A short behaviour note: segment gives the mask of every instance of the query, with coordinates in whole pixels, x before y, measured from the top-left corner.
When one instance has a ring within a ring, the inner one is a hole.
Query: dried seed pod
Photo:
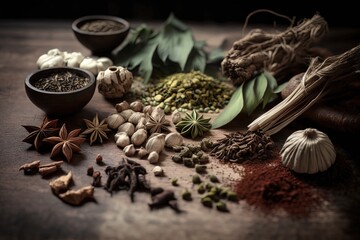
[[[159,154],[155,151],[151,151],[153,152],[150,152],[147,159],[148,159],[149,163],[154,164],[158,162],[159,160]]]
[[[126,123],[121,124],[118,128],[117,132],[125,132],[130,138],[135,131],[135,127],[134,124],[133,124],[129,122],[124,122]]]
[[[155,166],[152,171],[153,172],[155,176],[162,176],[164,172],[162,168],[159,166]]]
[[[139,101],[135,101],[130,104],[130,109],[131,109],[135,112],[142,112],[144,107],[143,103]]]
[[[116,129],[122,124],[126,121],[125,120],[119,113],[114,113],[107,117],[106,122],[107,120],[108,127],[112,129]]]
[[[68,190],[70,184],[72,180],[72,176],[73,176],[71,171],[70,171],[65,175],[60,177],[50,182],[49,185],[54,193],[57,195]]]
[[[38,170],[39,174],[43,177],[55,172],[59,169],[60,169],[61,165],[62,165],[63,161],[59,161],[52,163],[48,164],[40,165]]]
[[[115,107],[118,113],[119,113],[130,108],[130,104],[126,101],[125,100],[121,102],[116,104]]]
[[[143,117],[139,119],[138,123],[135,128],[136,130],[141,129],[145,129],[146,131],[146,119],[147,118]]]
[[[134,148],[134,144],[130,144],[126,146],[125,146],[123,150],[126,156],[130,157],[134,155],[135,155],[136,151],[135,146]]]
[[[85,186],[87,187],[83,187],[77,190],[70,190],[64,193],[59,194],[59,198],[63,200],[65,202],[72,205],[78,205],[82,204],[84,200],[88,199],[92,199],[94,194],[94,187],[92,186]]]
[[[117,133],[116,133],[114,137],[116,142],[116,145],[119,147],[123,148],[128,145],[130,144],[130,137],[124,132],[119,132]]]
[[[178,146],[183,144],[183,138],[181,134],[177,132],[173,132],[168,134],[165,136],[165,146],[168,147]]]
[[[119,113],[125,120],[126,121],[128,121],[129,117],[134,113],[134,111],[130,109],[126,109],[128,110],[125,110]]]
[[[104,71],[100,71],[97,76],[98,88],[99,93],[101,93],[104,97],[109,98],[120,98],[124,96],[130,89],[132,85],[133,81],[133,75],[130,71],[123,67],[119,66],[110,66]]]
[[[179,109],[177,109],[172,113],[172,117],[171,118],[174,125],[175,125],[179,122],[181,121],[182,117],[181,113],[177,110]]]
[[[139,146],[141,145],[146,141],[147,137],[147,131],[144,129],[139,129],[135,131],[135,132],[131,137],[131,144],[132,142],[135,146]]]
[[[150,153],[143,147],[141,147],[141,148],[137,150],[138,155],[140,159],[144,157]]]
[[[149,114],[150,116],[153,110],[153,107],[150,105],[146,105],[148,106],[144,106],[143,111],[144,114]]]
[[[135,112],[128,118],[128,122],[130,122],[136,126],[138,123],[140,119],[145,117],[145,114],[141,112]]]
[[[306,173],[311,174],[319,172],[323,172],[333,165],[336,159],[336,152],[332,143],[328,136],[324,133],[316,129],[312,128],[308,128],[304,130],[300,130],[296,131],[289,136],[285,142],[280,152],[281,154],[281,162],[287,167],[296,172],[301,173]]]
[[[155,136],[148,139],[148,140],[145,147],[148,151],[149,152],[151,152],[156,151],[159,155],[161,151],[162,152],[165,146],[165,134],[159,134]]]

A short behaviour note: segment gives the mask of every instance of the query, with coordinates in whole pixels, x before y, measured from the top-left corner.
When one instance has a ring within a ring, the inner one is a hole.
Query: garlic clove
[[[142,147],[137,150],[138,156],[140,159],[144,157],[150,153],[143,147]]]
[[[182,115],[181,114],[178,110],[177,108],[172,114],[172,117],[171,118],[174,125],[175,125],[182,119]]]
[[[139,101],[135,101],[131,103],[130,104],[130,109],[131,109],[135,112],[142,112],[144,107],[143,103]]]
[[[152,152],[154,151],[158,153],[158,154],[164,149],[165,145],[165,134],[159,134],[153,137],[149,138],[145,146],[146,150],[151,153]]]
[[[135,112],[128,118],[128,122],[130,122],[134,124],[135,125],[137,125],[140,119],[145,117],[145,114],[141,112]]]
[[[126,120],[127,122],[131,115],[135,112],[133,110],[129,109],[125,110],[123,110],[123,111],[119,113],[125,120],[125,122]]]
[[[165,136],[165,146],[168,147],[178,146],[183,144],[183,138],[181,134],[177,132],[173,132],[168,134]]]
[[[123,150],[126,156],[131,157],[135,155],[136,151],[136,150],[133,144],[128,144],[130,145],[125,146]]]
[[[116,142],[116,145],[121,148],[123,148],[128,145],[130,144],[130,138],[126,133],[122,132],[117,132],[119,133],[116,133],[114,137]]]
[[[152,171],[153,172],[155,176],[162,176],[164,173],[163,169],[159,166],[155,166]]]
[[[296,131],[289,136],[286,140],[281,150],[280,151],[282,164],[292,170],[299,173],[303,173],[314,174],[314,173],[326,171],[329,167],[333,165],[336,159],[336,152],[332,143],[328,136],[324,133],[316,129],[312,128],[308,128],[304,130],[300,130]]]
[[[128,122],[126,122],[124,123],[119,126],[117,131],[120,132],[124,132],[130,137],[132,136],[135,131],[135,127],[132,123]]]
[[[154,164],[158,163],[159,159],[159,153],[155,151],[151,151],[153,152],[150,152],[147,159],[148,159],[149,163]]]
[[[131,141],[135,146],[139,146],[143,144],[146,141],[147,137],[147,131],[144,129],[139,129],[134,132],[134,133],[131,137]]]
[[[108,116],[106,120],[109,128],[114,129],[118,129],[119,126],[125,122],[125,119],[120,115],[121,114],[115,113]]]
[[[116,104],[115,107],[118,113],[119,113],[130,108],[130,104],[126,101],[125,100],[121,102]]]

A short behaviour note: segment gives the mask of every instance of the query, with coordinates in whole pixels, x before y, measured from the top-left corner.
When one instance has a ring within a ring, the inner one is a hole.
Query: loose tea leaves
[[[35,87],[41,90],[52,92],[68,92],[77,90],[82,88],[89,84],[90,80],[89,78],[73,73],[69,71],[65,71],[67,72],[49,74],[51,75],[48,76],[40,79],[38,81],[34,83],[34,87]]]

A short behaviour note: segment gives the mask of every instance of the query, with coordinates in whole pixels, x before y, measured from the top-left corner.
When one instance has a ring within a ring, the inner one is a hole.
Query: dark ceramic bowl
[[[61,116],[74,114],[80,111],[83,107],[89,103],[93,96],[96,88],[96,80],[94,75],[90,72],[84,69],[67,67],[55,67],[46,69],[38,70],[28,75],[25,80],[25,86],[26,94],[33,104],[44,111],[47,115],[54,116]],[[36,85],[37,82],[42,79],[47,79],[54,74],[63,74],[66,73],[71,76],[77,76],[82,79],[86,78],[90,81],[84,86],[75,90],[69,90],[57,92],[46,90],[40,90]]]
[[[78,18],[72,24],[72,29],[78,41],[85,47],[92,51],[92,54],[96,56],[105,56],[110,53],[124,41],[128,34],[130,29],[130,25],[129,22],[121,18],[115,16],[105,15],[91,15]],[[99,23],[100,20],[103,23]]]

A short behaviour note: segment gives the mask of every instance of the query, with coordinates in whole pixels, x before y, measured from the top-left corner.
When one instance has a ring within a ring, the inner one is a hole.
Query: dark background
[[[226,0],[214,1],[198,1],[194,0],[190,1],[180,1],[176,0],[160,1],[141,0],[137,1],[99,0],[95,1],[91,0],[84,1],[56,0],[51,0],[24,1],[19,2],[14,0],[5,2],[7,6],[3,5],[0,9],[0,18],[11,18],[54,19],[74,19],[85,15],[104,14],[119,16],[130,20],[134,19],[142,21],[147,21],[151,20],[160,21],[164,21],[172,11],[175,16],[184,21],[209,22],[221,23],[244,22],[248,14],[257,9],[269,9],[297,20],[304,18],[310,18],[317,12],[326,19],[330,27],[360,27],[359,10],[355,5],[355,1],[321,1],[322,3],[314,1],[297,1],[291,0],[278,2],[270,1],[255,1],[251,0],[243,1],[232,1]],[[283,19],[267,13],[260,13],[251,17],[250,23],[255,24],[272,24],[275,22],[278,24],[289,24],[289,22]]]

